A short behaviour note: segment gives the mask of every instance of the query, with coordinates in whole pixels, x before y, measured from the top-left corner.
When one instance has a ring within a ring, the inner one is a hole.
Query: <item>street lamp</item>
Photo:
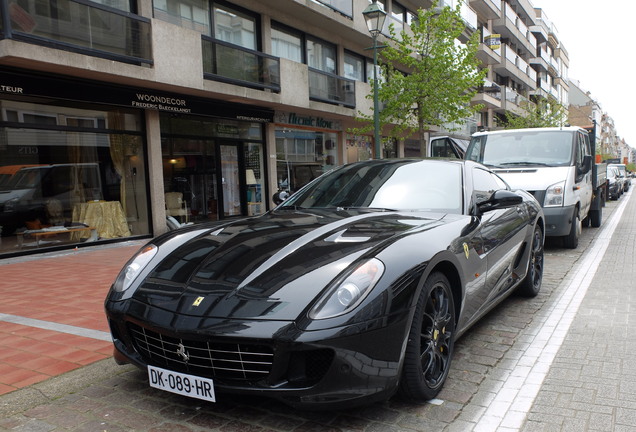
[[[372,37],[373,41],[373,66],[374,70],[373,77],[373,84],[374,92],[373,96],[374,108],[374,129],[375,151],[375,156],[377,159],[381,158],[381,146],[379,120],[378,82],[377,71],[377,38],[383,28],[387,13],[377,4],[376,0],[373,1],[362,13],[365,19],[368,30]]]

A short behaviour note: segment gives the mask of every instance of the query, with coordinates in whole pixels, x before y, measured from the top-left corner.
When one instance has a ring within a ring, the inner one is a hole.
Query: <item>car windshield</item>
[[[329,208],[387,210],[423,210],[462,213],[462,170],[460,164],[450,162],[401,160],[377,163],[359,163],[344,166],[325,174],[291,197],[280,208],[311,209],[309,208]]]
[[[468,158],[492,166],[529,165],[537,165],[560,166],[570,165],[572,159],[573,135],[571,131],[558,131],[542,131],[534,133],[526,131],[518,133],[510,132],[478,136],[474,137],[475,144],[471,149]]]

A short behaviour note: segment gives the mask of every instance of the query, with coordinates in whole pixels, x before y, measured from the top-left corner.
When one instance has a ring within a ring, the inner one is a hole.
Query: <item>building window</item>
[[[210,13],[209,2],[206,0],[191,0],[187,1],[175,0],[153,0],[155,18],[197,31],[203,34],[210,35]]]
[[[303,55],[302,40],[301,35],[274,25],[272,27],[271,33],[272,55],[300,63],[303,63]]]
[[[253,50],[257,50],[256,19],[246,14],[224,6],[215,5],[213,9],[214,29],[214,37],[220,40]]]
[[[391,22],[394,26],[394,30],[395,30],[397,34],[404,30],[404,24],[406,21],[406,9],[402,6],[395,2],[392,2],[392,9],[390,17],[391,18]]]
[[[312,37],[308,37],[306,47],[306,57],[308,66],[319,70],[333,74],[337,74],[337,67],[336,49],[335,45],[317,39]]]
[[[344,77],[355,80],[364,82],[366,77],[365,72],[365,67],[366,61],[364,57],[349,52],[345,52],[344,59]]]

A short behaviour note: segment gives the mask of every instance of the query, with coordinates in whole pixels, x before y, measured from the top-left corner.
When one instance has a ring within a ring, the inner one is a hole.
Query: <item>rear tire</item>
[[[434,272],[426,279],[417,303],[408,338],[399,390],[401,396],[410,401],[423,402],[434,398],[441,390],[449,372],[453,352],[455,333],[455,308],[449,281],[441,272]]]
[[[602,209],[598,209],[600,210],[594,210],[590,212],[591,226],[595,228],[597,228],[601,226],[602,220]]]

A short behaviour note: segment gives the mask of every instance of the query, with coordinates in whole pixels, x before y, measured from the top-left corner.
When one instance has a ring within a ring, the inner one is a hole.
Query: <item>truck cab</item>
[[[592,177],[593,152],[588,133],[585,129],[577,127],[563,127],[559,128],[542,128],[507,130],[477,133],[473,135],[466,154],[466,159],[482,163],[498,174],[514,189],[523,189],[531,193],[542,206],[546,217],[545,236],[561,237],[566,248],[576,248],[584,221],[588,222],[591,216],[593,226],[600,225],[600,214],[591,214],[593,195],[595,183]]]

